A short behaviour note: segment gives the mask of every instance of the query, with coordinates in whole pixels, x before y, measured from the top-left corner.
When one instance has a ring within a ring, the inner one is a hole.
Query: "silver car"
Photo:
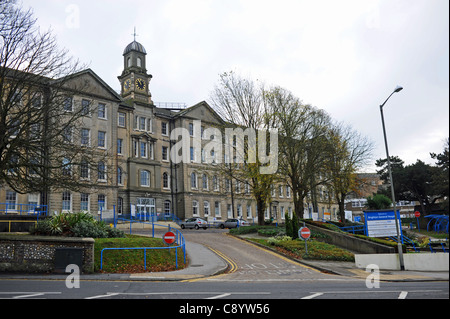
[[[249,226],[249,223],[246,221],[245,220],[232,218],[233,219],[228,219],[225,221],[218,224],[218,227],[222,229],[227,228],[237,228],[239,224],[239,226]]]
[[[183,222],[181,222],[180,226],[182,229],[189,228],[193,228],[197,229],[202,228],[206,230],[209,227],[208,222],[201,218],[192,218],[188,219]]]

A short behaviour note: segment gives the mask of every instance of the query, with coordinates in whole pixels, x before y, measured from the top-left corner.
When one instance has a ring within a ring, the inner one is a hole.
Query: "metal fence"
[[[5,203],[0,203],[0,214],[4,214],[6,215],[10,214],[21,215],[37,215],[37,217],[42,216],[46,216],[48,211],[48,205],[28,204]]]
[[[152,237],[155,238],[155,226],[162,227],[167,227],[168,231],[174,232],[176,237],[174,246],[148,247],[140,247],[118,248],[104,248],[101,250],[100,269],[103,269],[103,257],[104,251],[113,250],[144,250],[144,269],[146,269],[146,264],[147,250],[168,250],[175,249],[175,265],[178,270],[178,249],[182,249],[184,258],[184,264],[186,264],[186,243],[184,237],[181,232],[176,229],[169,226],[156,224],[152,222],[141,222],[137,220],[129,220],[122,218],[119,220],[126,222],[130,222],[130,235],[132,230],[131,224],[136,223],[141,223],[148,224],[152,225]]]

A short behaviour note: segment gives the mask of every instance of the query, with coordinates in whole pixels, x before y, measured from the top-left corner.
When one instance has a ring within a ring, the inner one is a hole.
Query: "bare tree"
[[[345,223],[345,209],[344,202],[347,195],[355,190],[359,182],[356,173],[365,166],[372,157],[373,144],[370,140],[351,128],[351,127],[342,123],[332,126],[329,132],[330,149],[328,153],[327,169],[330,177],[328,183],[333,191],[334,197],[338,204],[340,220]]]
[[[245,129],[250,128],[255,132],[258,130],[265,132],[270,128],[268,120],[270,119],[267,115],[267,107],[264,96],[264,85],[256,83],[252,80],[241,77],[233,72],[222,74],[211,96],[211,105],[215,110],[225,121],[228,128],[240,128]],[[255,160],[249,161],[248,159],[257,153],[256,148],[258,144],[257,141],[262,135],[257,134],[254,145],[249,145],[249,139],[245,139],[241,141],[225,141],[225,145],[232,145],[235,156],[243,158],[243,163],[231,163],[234,155],[222,164],[221,173],[226,179],[244,184],[248,183],[251,188],[253,196],[257,202],[258,222],[260,225],[264,225],[264,213],[271,197],[271,187],[276,178],[275,174],[262,174],[260,169],[266,165],[260,161],[259,157],[255,156]],[[238,144],[239,142],[243,144],[243,151],[239,151],[234,145]]]
[[[48,204],[48,195],[51,188],[57,188],[74,190],[83,187],[89,187],[89,182],[80,178],[84,169],[102,170],[97,164],[105,152],[99,152],[80,141],[83,118],[94,110],[94,106],[80,106],[73,103],[73,96],[82,92],[88,84],[74,78],[74,74],[80,71],[82,67],[79,62],[70,57],[67,51],[59,49],[55,38],[50,31],[42,32],[37,26],[31,10],[23,10],[15,0],[5,0],[0,3],[0,184],[6,184],[18,193],[41,192],[41,204]]]
[[[317,187],[326,183],[326,168],[325,164],[327,157],[328,145],[327,134],[331,121],[330,116],[323,111],[309,105],[305,105],[296,97],[290,92],[280,87],[275,87],[266,92],[267,105],[270,105],[271,125],[278,128],[279,138],[279,175],[285,178],[292,191],[295,211],[298,218],[303,218],[305,199],[314,192]]]

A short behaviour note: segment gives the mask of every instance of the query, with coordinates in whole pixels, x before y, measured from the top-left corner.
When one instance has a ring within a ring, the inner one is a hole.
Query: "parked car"
[[[208,222],[203,219],[199,218],[191,218],[189,219],[188,219],[183,222],[181,222],[180,226],[182,229],[189,228],[193,228],[197,229],[202,228],[206,230],[208,227]]]
[[[238,219],[232,218],[233,219],[228,219],[225,221],[218,224],[218,227],[222,229],[227,228],[235,228],[239,226],[249,226],[250,224],[246,221],[242,219]]]

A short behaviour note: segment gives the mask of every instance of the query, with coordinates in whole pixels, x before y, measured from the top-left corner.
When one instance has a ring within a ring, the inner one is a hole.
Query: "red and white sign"
[[[421,215],[419,211],[417,211],[414,213],[416,218],[419,218]]]
[[[168,232],[164,234],[163,239],[165,243],[171,245],[169,244],[173,244],[176,240],[176,237],[174,233],[172,232]]]
[[[300,237],[305,240],[309,239],[311,235],[311,233],[310,229],[306,227],[302,227],[301,229],[300,227],[299,233],[299,237]]]

